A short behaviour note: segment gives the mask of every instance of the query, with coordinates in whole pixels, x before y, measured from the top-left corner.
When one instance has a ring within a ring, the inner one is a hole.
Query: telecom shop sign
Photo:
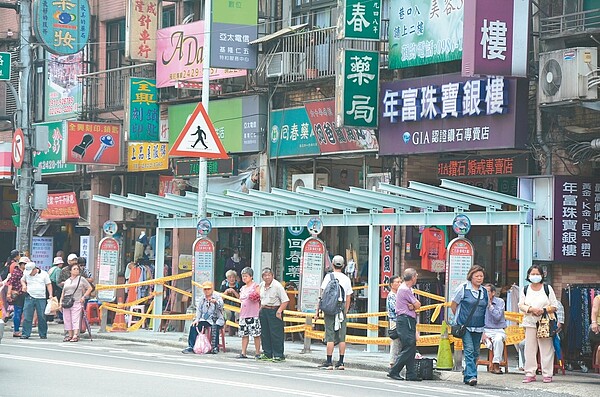
[[[600,263],[600,181],[596,178],[583,178],[571,176],[554,176],[554,261],[574,263],[589,262]]]
[[[233,69],[255,69],[257,64],[257,56],[258,46],[249,44],[258,37],[258,0],[226,1],[222,0],[213,2],[211,33],[211,67]]]
[[[344,126],[363,127],[373,128],[377,127],[379,75],[379,52],[340,49],[340,71],[336,78],[336,123],[338,127]]]
[[[339,28],[340,32],[343,33],[343,38],[350,39],[375,40],[380,40],[381,10],[381,0],[345,0],[344,10],[343,27]]]
[[[462,58],[464,0],[391,0],[388,36],[389,36],[389,69],[396,69],[457,60]]]
[[[509,79],[499,76],[494,76],[477,79],[466,79],[457,74],[451,74],[383,83],[381,89],[380,151],[380,155],[394,155],[447,152],[470,150],[521,148],[525,147],[527,136],[527,81],[523,79]]]
[[[91,18],[89,2],[86,0],[71,1],[67,0],[58,1],[46,0],[36,0],[33,5],[33,23],[36,37],[48,51],[56,55],[66,55],[75,54],[82,50],[88,42],[90,33],[90,22]]]

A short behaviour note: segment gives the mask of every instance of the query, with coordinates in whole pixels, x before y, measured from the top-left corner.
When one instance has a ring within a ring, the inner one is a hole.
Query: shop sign
[[[67,121],[67,140],[66,163],[86,164],[121,165],[121,126],[117,124],[73,121]]]
[[[305,107],[298,107],[271,111],[270,116],[269,153],[269,158],[280,158],[316,155],[320,154],[319,148]]]
[[[422,0],[390,0],[390,15],[388,35],[389,39],[389,69],[396,69],[450,61],[461,59],[463,44],[463,24],[464,0],[446,0],[442,1]]]
[[[148,141],[159,142],[159,118],[160,114],[156,84],[156,80],[133,77],[130,77],[129,92],[129,100],[126,104],[124,123],[124,128],[128,133],[128,140],[135,141]]]
[[[572,263],[591,262],[598,263],[600,256],[600,181],[596,178],[584,178],[569,176],[554,176],[554,184],[554,261]]]
[[[369,127],[373,128],[377,127],[379,74],[379,52],[361,51],[346,49],[340,49],[340,71],[337,75],[336,82],[336,126]]]
[[[181,190],[181,186],[185,186],[185,182],[180,179],[176,179],[175,177],[166,175],[159,175],[159,186],[158,195],[163,197],[167,194],[179,195]],[[198,162],[198,160],[195,161]]]
[[[238,156],[233,156],[229,158],[223,159],[207,160],[207,176],[231,176],[237,174],[237,164]],[[196,159],[192,160],[186,159],[175,159],[175,171],[174,173],[176,177],[190,177],[199,175],[199,161]]]
[[[168,170],[168,143],[150,142],[128,142],[127,170],[131,172],[141,171]]]
[[[244,1],[213,1],[211,32],[211,67],[235,69],[255,69],[257,62],[257,46],[248,44],[258,38],[258,0],[246,0]]]
[[[342,34],[343,38],[350,39],[373,40],[380,41],[381,11],[381,0],[344,0],[344,18],[342,19],[344,26],[338,28]]]
[[[68,193],[48,194],[47,199],[47,208],[41,211],[40,219],[66,219],[73,218],[78,219],[80,215],[79,214],[77,199],[75,192],[66,192]]]
[[[511,0],[507,1],[489,0],[464,0],[464,13],[462,75],[471,77],[477,75],[497,75],[526,77],[528,68],[529,13],[530,11],[529,0]]]
[[[64,155],[66,143],[66,135],[64,132],[65,124],[62,122],[51,122],[49,123],[45,123],[35,124],[34,127],[40,126],[48,128],[48,138],[49,146],[47,150],[42,152],[33,151],[33,167],[41,170],[42,175],[58,174],[75,172],[78,167],[74,164],[67,164],[64,160]]]
[[[265,135],[267,123],[267,111],[266,102],[258,95],[210,101],[208,115],[213,124],[218,137],[227,153],[257,152],[262,149],[261,136]],[[186,122],[195,109],[198,103],[188,103],[177,105],[171,105],[168,109],[168,126],[170,147],[172,146],[185,126]]]
[[[344,127],[336,127],[335,118],[335,104],[334,100],[307,102],[305,107],[309,118],[321,153],[352,152],[359,152],[378,151],[379,145],[373,129]]]
[[[507,79],[498,76],[479,79],[468,79],[455,74],[396,81],[382,84],[381,95],[382,108],[380,124],[380,155],[395,155],[448,152],[470,150],[517,148],[524,148],[528,136],[527,125],[527,79]]]
[[[85,47],[89,40],[90,28],[91,10],[88,0],[82,0],[73,1],[65,0],[61,1],[43,0],[35,0],[33,4],[33,25],[36,38],[46,50],[56,55],[66,55],[78,53]]]
[[[157,53],[156,72],[157,88],[176,86],[177,82],[201,82],[203,77],[204,20],[191,23],[157,30]],[[213,80],[236,77],[245,76],[247,72],[241,69],[221,69],[211,68],[209,80]]]
[[[11,178],[12,174],[12,152],[13,150],[11,142],[0,142],[0,179],[7,179]]]
[[[76,118],[81,109],[82,99],[82,79],[77,77],[83,74],[87,71],[87,67],[83,61],[83,52],[70,55],[60,56],[49,54],[46,63],[46,68],[48,77],[45,81],[45,121],[62,120],[70,118]]]
[[[302,244],[310,235],[306,227],[295,227],[290,230],[290,228],[285,228],[284,264],[284,272],[283,277],[286,284],[291,282],[296,284],[297,288],[299,286],[300,278],[300,263]]]
[[[146,61],[156,61],[156,44],[155,40],[158,27],[158,12],[159,8],[157,0],[129,0],[126,8],[125,55],[129,60]]]
[[[380,283],[385,285],[380,288],[380,298],[385,299],[387,298],[389,291],[388,285],[393,274],[394,258],[394,241],[395,227],[390,225],[381,227],[381,270]],[[386,208],[382,211],[385,213],[393,213],[394,209]]]
[[[527,155],[517,155],[493,156],[477,156],[466,159],[446,159],[438,161],[438,178],[452,178],[456,179],[463,178],[500,176],[519,176],[528,174],[528,159]]]

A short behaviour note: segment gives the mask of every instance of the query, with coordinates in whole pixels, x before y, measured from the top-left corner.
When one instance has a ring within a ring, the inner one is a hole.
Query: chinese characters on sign
[[[45,100],[46,112],[45,121],[60,120],[64,120],[68,118],[76,118],[81,106],[82,100],[82,84],[81,80],[78,76],[85,73],[87,67],[83,61],[83,52],[71,55],[59,56],[49,54],[47,58],[47,65],[48,77],[46,80]]]
[[[0,80],[10,80],[11,68],[11,53],[9,52],[0,52]]]
[[[310,237],[304,241],[301,247],[300,272],[300,286],[299,303],[301,311],[307,313],[315,313],[317,308],[320,294],[320,288],[324,270],[326,249],[323,241],[315,237]]]
[[[126,57],[132,60],[149,61],[154,61],[156,58],[156,32],[158,28],[158,0],[129,0],[127,10],[126,48],[125,49]]]
[[[156,82],[154,79],[146,79],[130,77],[130,93],[129,110],[126,114],[126,118],[129,123],[129,140],[148,141],[159,141],[159,106],[157,101],[158,97],[157,93]]]
[[[349,39],[380,40],[381,8],[381,0],[345,0],[344,15],[343,21],[344,25],[341,30],[344,34],[344,38]]]
[[[555,176],[554,232],[554,260],[565,262],[598,262],[600,248],[600,183],[597,179],[589,178],[581,178],[566,176]]]
[[[343,152],[350,151],[376,151],[379,147],[374,131],[371,129],[365,129],[336,127],[334,117],[335,104],[334,100],[328,100],[305,103],[305,107],[312,125],[313,130],[321,153]]]
[[[33,166],[40,170],[41,168],[42,175],[75,172],[77,166],[74,164],[68,164],[63,160],[64,148],[66,145],[66,135],[64,132],[65,124],[62,122],[49,122],[36,125],[48,127],[48,141],[49,145],[46,151],[42,152],[33,151]]]
[[[34,27],[36,37],[48,51],[56,55],[64,55],[75,54],[82,50],[89,40],[90,26],[90,8],[88,0],[62,0],[58,1],[46,0],[38,0],[33,3]]]
[[[396,69],[449,61],[461,59],[463,43],[463,26],[464,0],[391,0],[389,22],[389,69]]]
[[[211,67],[241,69],[255,69],[257,64],[257,46],[248,44],[258,37],[257,23],[258,19],[258,0],[226,0],[226,1],[213,1],[213,8],[211,30]]]
[[[300,264],[302,243],[311,236],[310,235],[306,228],[301,226],[299,227],[290,227],[285,229],[284,265],[284,273],[283,278],[286,283],[294,282],[298,287],[300,280]]]
[[[521,79],[506,79],[502,77],[490,77],[482,79],[466,79],[456,75],[439,75],[430,77],[382,83],[381,102],[380,138],[381,154],[402,154],[481,149],[515,148],[524,146],[527,132],[526,109],[527,92],[525,82]]]
[[[388,286],[392,275],[393,275],[394,257],[394,242],[395,226],[381,226],[381,270],[380,283],[385,285],[380,288],[380,298],[385,299],[389,292]],[[385,213],[394,213],[393,209],[386,208],[382,211]]]
[[[336,123],[338,127],[344,126],[363,127],[377,127],[379,72],[379,54],[375,52],[340,49],[341,70],[336,79]]]
[[[56,219],[79,218],[79,213],[76,195],[74,192],[66,192],[68,193],[48,194],[47,201],[48,206],[47,209],[43,210],[40,217],[44,219]]]
[[[168,169],[168,143],[146,142],[128,142],[128,149],[127,168],[129,172],[142,171],[163,170]]]
[[[120,248],[117,240],[112,237],[105,237],[100,242],[98,246],[98,252],[96,268],[98,269],[98,284],[107,285],[115,285],[117,281]],[[98,300],[108,302],[113,302],[116,298],[116,289],[112,288],[98,291],[97,296]]]
[[[120,165],[121,161],[121,126],[117,124],[97,123],[93,122],[67,121],[67,136],[66,163],[91,164]]]
[[[313,131],[311,123],[304,106],[300,108],[292,108],[271,111],[270,124],[269,154],[270,158],[279,158],[291,156],[312,155],[320,153]]]
[[[459,237],[452,240],[448,245],[447,250],[448,254],[446,274],[449,276],[446,283],[446,300],[451,300],[453,294],[457,287],[466,280],[467,275],[474,261],[474,250],[473,245],[469,239]],[[453,320],[454,316],[449,308],[447,311],[449,321]]]
[[[464,16],[462,70],[462,76],[469,77],[480,75],[497,75],[526,77],[527,73],[530,2],[526,0],[509,0],[505,1],[489,0],[464,0]]]
[[[528,175],[527,164],[527,156],[512,155],[514,156],[476,157],[467,159],[445,160],[438,161],[438,178],[450,177],[452,178],[469,177],[508,176],[523,175]]]
[[[192,266],[194,274],[194,281],[199,284],[200,284],[206,281],[213,281],[214,276],[215,245],[209,238],[197,238],[193,244],[193,249]],[[196,291],[195,297],[199,297],[202,293],[202,288],[195,285]]]

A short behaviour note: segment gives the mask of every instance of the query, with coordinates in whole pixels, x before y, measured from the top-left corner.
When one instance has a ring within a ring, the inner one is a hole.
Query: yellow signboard
[[[168,143],[154,142],[128,142],[127,170],[132,172],[139,171],[146,171],[163,170],[168,169]]]

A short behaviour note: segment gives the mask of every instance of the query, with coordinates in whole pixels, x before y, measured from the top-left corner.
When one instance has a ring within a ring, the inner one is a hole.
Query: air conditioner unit
[[[318,173],[316,176],[316,188],[314,183],[313,174],[300,174],[292,175],[292,191],[296,191],[297,187],[304,187],[308,188],[321,190],[323,186],[328,186],[328,174]]]
[[[306,54],[302,52],[281,52],[273,54],[267,67],[266,74],[268,78],[284,76],[304,76],[306,68]]]
[[[546,104],[577,99],[582,100],[592,100],[598,98],[597,88],[591,83],[590,79],[597,68],[598,63],[597,56],[597,49],[593,47],[577,47],[544,53],[540,53],[539,92],[541,104]]]
[[[125,179],[123,175],[116,175],[111,177],[110,194],[125,195]],[[121,222],[125,221],[125,213],[124,208],[120,206],[110,205],[109,216],[111,221],[117,222]]]

